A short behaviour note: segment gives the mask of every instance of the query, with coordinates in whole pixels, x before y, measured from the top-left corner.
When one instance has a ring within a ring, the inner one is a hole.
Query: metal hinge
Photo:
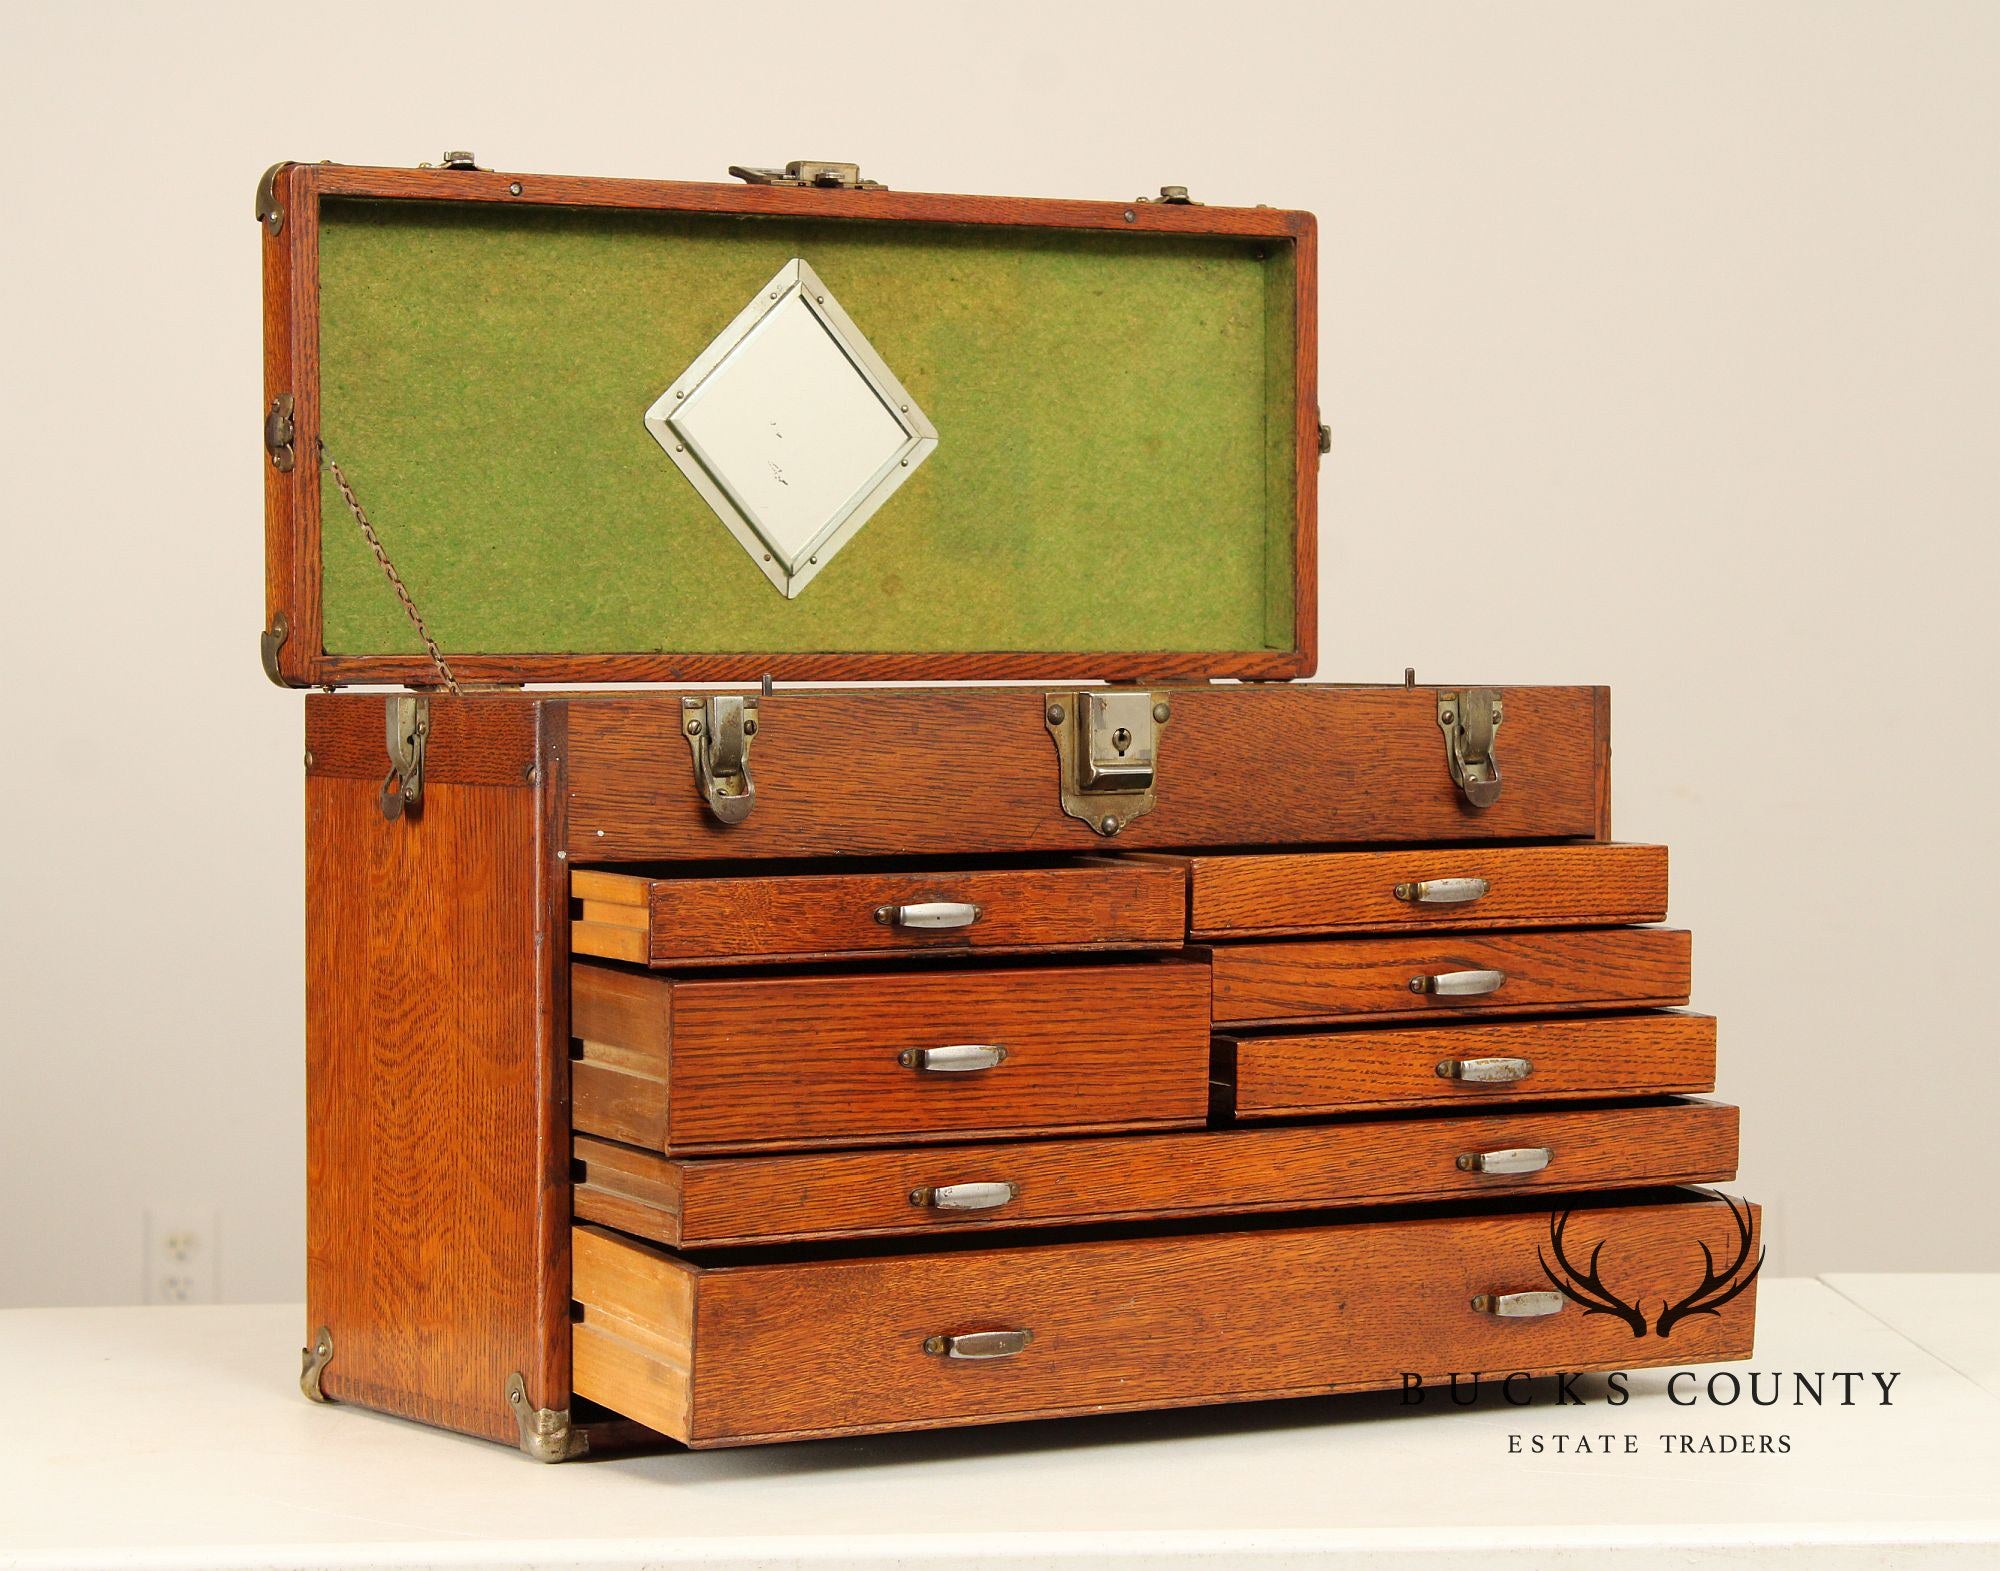
[[[303,1394],[314,1402],[324,1403],[330,1400],[323,1391],[321,1382],[323,1373],[333,1355],[333,1343],[329,1328],[322,1326],[315,1331],[311,1345],[302,1349],[300,1383]]]
[[[715,695],[707,698],[687,697],[682,698],[683,732],[692,750],[695,781],[712,816],[727,826],[745,821],[755,805],[755,787],[749,763],[750,745],[758,730],[758,697]]]
[[[390,766],[380,791],[380,805],[384,818],[393,821],[422,807],[427,741],[431,722],[429,697],[418,695],[391,695],[386,701],[386,742]]]
[[[276,181],[281,170],[286,166],[284,160],[270,166],[259,179],[256,192],[256,217],[269,235],[276,236],[281,232],[286,215],[276,193]]]
[[[1491,687],[1437,691],[1437,719],[1444,736],[1450,776],[1470,806],[1484,808],[1498,800],[1503,785],[1494,745],[1504,712],[1500,691]]]
[[[1318,452],[1322,455],[1330,454],[1332,450],[1332,434],[1330,425],[1322,422],[1317,425],[1317,444]]]
[[[553,1463],[574,1459],[588,1453],[589,1439],[587,1431],[573,1426],[569,1411],[535,1407],[529,1399],[524,1378],[519,1372],[509,1375],[506,1387],[506,1399],[518,1422],[520,1431],[520,1449],[534,1460]]]
[[[1044,694],[1044,721],[1055,740],[1059,758],[1059,791],[1062,810],[1108,838],[1154,808],[1159,732],[1171,718],[1170,702],[1166,693],[1115,691],[1049,692]]]
[[[263,440],[273,467],[282,472],[291,472],[295,465],[295,398],[291,393],[282,393],[274,398],[265,418]]]
[[[858,163],[816,160],[793,160],[780,169],[751,166],[729,166],[729,175],[752,184],[875,191],[888,189],[883,184],[862,177]]]
[[[281,687],[289,686],[279,668],[279,653],[289,637],[290,629],[289,616],[281,609],[274,616],[271,627],[260,634],[260,653],[264,672],[272,683]]]

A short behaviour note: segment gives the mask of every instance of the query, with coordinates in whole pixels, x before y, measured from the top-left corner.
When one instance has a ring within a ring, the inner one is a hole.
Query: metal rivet
[[[909,458],[904,458],[901,462],[901,467],[909,467]]]
[[[602,828],[595,831],[597,838],[603,838],[606,832]]]
[[[530,783],[535,783],[539,781],[540,777],[540,772],[538,766],[530,765],[525,772],[525,778]]]
[[[1100,822],[1100,831],[1107,836],[1116,834],[1121,826],[1119,819],[1111,815],[1107,815]]]
[[[683,444],[676,443],[675,452],[684,452],[685,448]]]
[[[1057,725],[1062,724],[1066,716],[1066,711],[1062,705],[1057,704],[1047,707],[1045,718],[1050,725]]]
[[[567,861],[567,850],[560,850],[556,853],[558,861]],[[599,835],[603,835],[603,831],[599,830]]]
[[[778,297],[778,291],[771,291],[769,295],[769,299],[776,300]]]
[[[1129,223],[1136,221],[1136,212],[1129,208],[1124,210],[1123,215],[1124,220]]]
[[[1152,712],[1155,722],[1163,724],[1169,721],[1171,714],[1170,706],[1164,702],[1154,704]]]
[[[1450,710],[1445,710],[1440,717],[1443,724],[1450,724],[1454,722],[1454,713]]]
[[[900,405],[901,412],[908,412],[910,407],[906,402]]]
[[[818,555],[814,555],[809,558],[809,564],[817,564],[819,560]]]
[[[511,182],[508,188],[510,194],[516,196],[521,195],[523,189],[521,183],[517,181]]]
[[[305,767],[309,768],[313,767],[315,760],[312,752],[309,749],[304,756]]]
[[[823,294],[815,296],[816,303],[824,303],[825,298]]]
[[[757,733],[757,721],[745,718],[742,728],[745,736],[751,736]]]
[[[684,391],[680,390],[676,390],[674,395],[676,399],[680,399],[684,397]]]
[[[686,734],[692,737],[699,737],[703,732],[704,727],[702,720],[698,718],[692,718],[687,721],[685,725]]]

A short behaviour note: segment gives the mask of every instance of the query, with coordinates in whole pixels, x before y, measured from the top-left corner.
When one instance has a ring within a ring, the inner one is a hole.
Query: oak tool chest
[[[1610,839],[1608,694],[1596,687],[1305,684],[1315,667],[1316,229],[1309,213],[1203,206],[1176,188],[1129,203],[902,194],[831,162],[737,171],[738,185],[502,174],[457,154],[418,170],[277,164],[257,189],[265,284],[266,671],[306,696],[308,1272],[305,1391],[513,1444],[549,1461],[629,1443],[731,1444],[1498,1377],[1743,1358],[1751,1349],[1758,1213],[1710,1188],[1737,1170],[1737,1112],[1714,1101],[1714,1022],[1690,1011],[1690,936],[1668,926],[1667,852]]]

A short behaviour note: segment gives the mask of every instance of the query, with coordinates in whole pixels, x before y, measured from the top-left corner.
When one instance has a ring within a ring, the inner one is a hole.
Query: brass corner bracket
[[[573,1425],[569,1411],[534,1407],[528,1395],[524,1377],[517,1371],[508,1377],[505,1398],[519,1425],[521,1450],[534,1460],[551,1463],[574,1459],[588,1453],[589,1439],[587,1432]]]
[[[314,1333],[311,1345],[301,1349],[300,1387],[304,1395],[313,1402],[326,1403],[331,1399],[322,1390],[322,1375],[333,1355],[333,1342],[329,1328],[321,1326]]]

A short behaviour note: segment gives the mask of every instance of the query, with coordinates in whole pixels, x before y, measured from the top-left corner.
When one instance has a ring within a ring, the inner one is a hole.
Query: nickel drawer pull
[[[1472,969],[1413,976],[1407,985],[1412,993],[1448,997],[1466,997],[1487,995],[1498,991],[1506,981],[1506,972],[1495,969]]]
[[[1026,1329],[1008,1329],[950,1335],[933,1335],[923,1342],[924,1352],[952,1359],[971,1360],[988,1360],[1009,1357],[1022,1352],[1031,1341],[1032,1333]]]
[[[1479,877],[1453,877],[1395,884],[1393,891],[1395,898],[1410,904],[1456,904],[1474,902],[1490,892],[1489,880]]]
[[[912,1205],[942,1211],[976,1211],[996,1208],[1009,1203],[1016,1198],[1018,1192],[1014,1183],[1002,1181],[978,1181],[939,1186],[921,1186],[910,1191],[909,1200]]]
[[[1007,1050],[1004,1046],[963,1044],[926,1048],[905,1049],[898,1056],[898,1063],[917,1072],[956,1074],[970,1073],[997,1067],[1007,1058]]]
[[[877,906],[873,912],[876,923],[897,928],[919,930],[938,930],[968,927],[976,923],[982,915],[981,907],[970,902],[935,901],[921,903]]]
[[[1547,1147],[1522,1147],[1463,1153],[1456,1158],[1456,1165],[1460,1171],[1496,1174],[1523,1174],[1541,1171],[1550,1165],[1554,1153]]]
[[[1503,1318],[1528,1318],[1554,1315],[1562,1310],[1564,1296],[1557,1291],[1538,1290],[1503,1294],[1480,1293],[1471,1300],[1471,1306],[1479,1312]]]
[[[1531,1060],[1519,1057],[1488,1057],[1465,1059],[1446,1059],[1438,1062],[1434,1070],[1440,1078],[1463,1083],[1513,1083],[1527,1078],[1533,1071]]]

